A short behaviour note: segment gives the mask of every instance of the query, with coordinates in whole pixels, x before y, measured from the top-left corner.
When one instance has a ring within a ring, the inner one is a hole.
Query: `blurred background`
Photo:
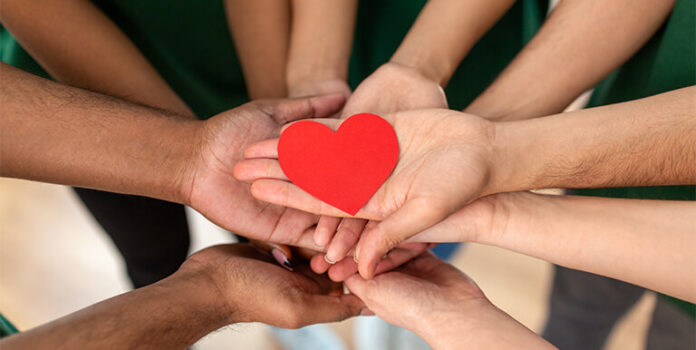
[[[68,187],[11,179],[0,179],[0,310],[21,330],[28,329],[104,299],[129,290],[129,286],[122,260],[108,237],[85,209],[74,193]],[[552,269],[548,263],[497,248],[474,244],[468,244],[457,251],[451,261],[476,281],[494,303],[531,329],[539,332],[545,321]],[[268,327],[260,324],[237,324],[222,329],[204,338],[196,345],[194,349],[280,349]],[[607,349],[642,349],[651,312],[655,302],[655,296],[648,292],[630,313],[619,323],[608,342]],[[214,244],[231,241],[230,236],[190,209],[188,213],[193,226],[192,251]],[[330,325],[352,350],[354,341],[353,332],[354,319]]]

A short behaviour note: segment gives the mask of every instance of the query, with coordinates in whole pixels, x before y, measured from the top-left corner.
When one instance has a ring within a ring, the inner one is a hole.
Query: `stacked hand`
[[[299,328],[310,324],[322,322],[336,322],[359,314],[364,307],[362,301],[354,295],[344,294],[341,284],[333,282],[324,276],[313,273],[307,264],[297,263],[294,272],[290,272],[274,263],[270,254],[258,250],[249,244],[232,244],[211,247],[198,252],[191,256],[173,277],[179,279],[207,277],[203,283],[198,283],[196,288],[203,288],[217,304],[219,308],[229,318],[227,323],[246,322],[261,322],[283,328]]]
[[[356,274],[345,281],[349,290],[363,301],[369,310],[376,313],[383,319],[395,325],[411,330],[425,340],[434,349],[487,348],[505,349],[536,348],[554,348],[542,339],[493,305],[474,282],[456,268],[427,252],[393,271],[384,273],[370,280],[366,280]]]
[[[360,274],[366,278],[372,278],[381,258],[400,243],[439,222],[455,211],[474,200],[489,193],[493,166],[494,151],[491,143],[493,124],[478,117],[442,109],[401,112],[382,116],[394,126],[399,139],[400,159],[392,174],[355,217],[373,220],[364,230],[358,230],[350,236],[337,234],[333,241],[339,240],[341,260],[359,238],[354,254],[358,261]],[[277,140],[268,140],[250,146],[245,152],[246,160],[238,163],[234,170],[235,177],[242,181],[252,182],[251,191],[254,197],[267,202],[324,215],[343,217],[347,214],[316,199],[288,181],[281,170],[277,161]],[[335,129],[341,124],[340,120],[324,119],[319,121]]]

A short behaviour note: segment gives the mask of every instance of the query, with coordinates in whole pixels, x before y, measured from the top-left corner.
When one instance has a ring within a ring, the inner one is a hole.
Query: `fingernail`
[[[337,264],[336,263],[336,261],[334,261],[328,258],[328,255],[324,255],[324,260],[331,265]]]
[[[360,312],[360,316],[370,316],[375,315],[375,313],[371,311],[371,310],[367,308],[363,308]]]
[[[276,248],[272,250],[272,254],[274,258],[279,264],[285,268],[290,271],[294,271],[294,266],[292,263],[284,253],[280,250]]]
[[[359,262],[357,256],[358,255],[354,255],[353,257],[353,261],[357,264],[359,264]]]

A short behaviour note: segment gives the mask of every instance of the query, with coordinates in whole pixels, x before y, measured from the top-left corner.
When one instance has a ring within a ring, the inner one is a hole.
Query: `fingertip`
[[[310,266],[313,271],[318,274],[322,274],[326,273],[329,269],[331,265],[330,265],[324,260],[323,253],[317,253],[310,261]]]

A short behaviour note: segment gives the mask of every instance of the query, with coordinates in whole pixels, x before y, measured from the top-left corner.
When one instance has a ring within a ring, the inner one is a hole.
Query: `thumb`
[[[448,215],[448,211],[444,206],[433,203],[425,199],[416,198],[408,201],[400,208],[381,222],[365,232],[358,243],[356,249],[356,255],[359,261],[358,268],[360,275],[367,279],[373,278],[378,264],[384,255],[400,243],[442,220]]]
[[[305,325],[319,323],[337,322],[360,314],[361,310],[365,307],[364,303],[357,296],[350,294],[342,294],[338,296],[320,295],[312,295],[308,296],[308,305],[309,309],[301,310],[301,325]]]
[[[336,131],[339,127],[343,120],[332,118],[316,118],[318,119],[313,119],[312,122],[316,122],[324,125],[330,128],[331,130]],[[295,124],[297,122],[292,122],[282,126],[281,130],[281,134],[288,128]]]
[[[327,118],[338,112],[342,107],[346,99],[344,94],[340,93],[335,93],[331,94],[310,97],[280,100],[275,100],[264,102],[272,106],[272,110],[271,114],[275,121],[281,124],[302,119],[315,118]]]

